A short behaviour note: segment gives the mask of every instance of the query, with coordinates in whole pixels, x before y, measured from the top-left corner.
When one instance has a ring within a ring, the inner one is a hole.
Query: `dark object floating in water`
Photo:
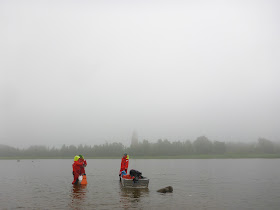
[[[17,162],[20,162],[20,160],[17,160]]]
[[[172,193],[173,191],[173,187],[171,186],[167,186],[167,187],[157,190],[157,192],[164,193]]]

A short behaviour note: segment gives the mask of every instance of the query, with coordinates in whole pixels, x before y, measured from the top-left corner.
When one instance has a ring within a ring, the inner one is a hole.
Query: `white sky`
[[[264,137],[274,141],[280,141],[280,19],[280,3],[276,0],[245,0],[230,1],[184,0],[156,1],[150,0],[138,1],[134,0],[106,1],[64,1],[60,0],[46,1],[26,1],[0,0],[0,143],[16,146],[24,146],[34,144],[52,145],[71,144],[98,144],[117,141],[129,145],[133,130],[137,130],[140,140],[147,139],[152,142],[160,138],[174,141],[195,140],[198,136],[205,135],[211,140],[230,141],[256,141],[258,137]]]

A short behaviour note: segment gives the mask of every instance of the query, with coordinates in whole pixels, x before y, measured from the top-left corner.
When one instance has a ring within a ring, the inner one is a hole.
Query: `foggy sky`
[[[279,2],[275,0],[245,1],[212,1],[202,0],[138,1],[134,0],[106,1],[26,1],[0,0],[0,144],[19,146],[35,144],[45,145],[78,144],[98,144],[117,141],[129,145],[133,130],[137,131],[140,140],[144,139],[155,141],[160,138],[175,141],[194,140],[199,136],[206,135],[210,140],[231,141],[255,141],[259,137],[264,137],[274,141],[280,141],[280,63],[280,27]]]

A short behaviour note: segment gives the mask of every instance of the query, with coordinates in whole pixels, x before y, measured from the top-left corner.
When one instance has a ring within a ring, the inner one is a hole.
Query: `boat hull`
[[[121,176],[121,181],[122,187],[129,188],[148,188],[149,183],[149,179],[144,177],[143,179],[140,179],[136,181],[133,181],[133,179],[126,179],[122,177]]]

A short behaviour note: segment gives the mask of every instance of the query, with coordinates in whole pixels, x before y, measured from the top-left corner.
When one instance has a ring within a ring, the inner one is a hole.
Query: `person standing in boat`
[[[129,163],[129,155],[128,157],[127,153],[125,153],[122,158],[121,163],[121,165],[119,175],[120,177],[123,170],[124,171],[127,173],[127,171]]]

